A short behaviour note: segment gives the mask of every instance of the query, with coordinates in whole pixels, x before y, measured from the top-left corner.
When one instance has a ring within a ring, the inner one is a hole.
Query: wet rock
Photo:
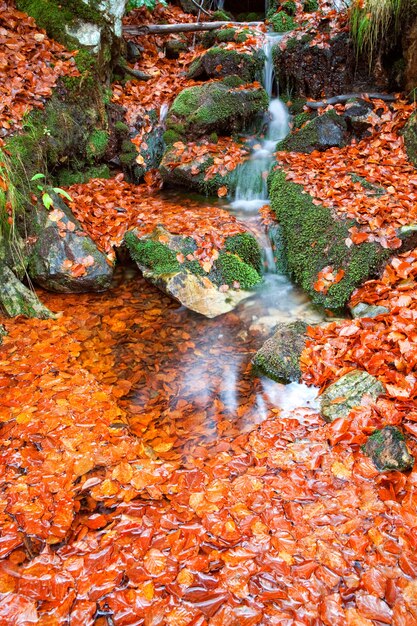
[[[28,269],[31,279],[47,290],[65,293],[76,293],[92,291],[98,292],[106,290],[110,285],[113,274],[113,263],[109,261],[108,257],[98,249],[94,242],[88,237],[66,204],[55,194],[51,193],[53,200],[53,207],[48,211],[41,204],[34,207],[30,214],[30,224],[31,236],[37,240],[32,250]]]
[[[273,56],[275,69],[279,82],[281,92],[291,91],[293,98],[301,96],[318,100],[322,98],[323,94],[327,97],[358,91],[366,91],[370,86],[383,90],[387,85],[383,77],[378,77],[378,82],[374,77],[370,76],[368,64],[357,59],[351,39],[347,33],[342,33],[330,38],[326,48],[310,44],[314,38],[314,33],[303,35],[300,39],[295,37],[288,39],[283,50],[278,46],[274,47]]]
[[[367,317],[369,318],[373,318],[379,315],[386,314],[390,313],[390,311],[386,306],[369,305],[369,304],[361,302],[354,306],[350,308],[351,314],[353,318],[363,318]]]
[[[243,88],[244,82],[234,75],[219,82],[214,82],[185,89],[176,98],[169,112],[166,127],[177,134],[179,138],[189,141],[214,132],[220,135],[228,135],[238,132],[242,132],[249,127],[256,121],[262,118],[268,107],[268,97],[264,89],[255,87]]]
[[[226,240],[224,250],[220,251],[219,255],[209,272],[205,271],[197,260],[187,260],[197,248],[195,241],[190,237],[171,234],[162,227],[158,227],[149,235],[142,236],[136,229],[126,234],[125,241],[131,256],[145,277],[162,290],[188,308],[205,316],[211,318],[230,311],[241,301],[251,295],[251,291],[261,280],[261,276],[253,265],[256,261],[256,251],[260,254],[258,245],[253,236],[247,233],[230,237]]]
[[[224,176],[218,173],[215,177],[206,180],[206,171],[213,163],[213,155],[208,153],[197,157],[193,160],[188,162],[182,159],[181,157],[173,147],[168,147],[165,152],[159,170],[165,185],[173,187],[183,187],[190,190],[194,190],[207,195],[216,195],[219,188],[223,186],[227,187],[229,193],[233,193],[236,185],[236,178],[230,173]]]
[[[244,82],[249,83],[255,80],[261,80],[265,59],[263,51],[255,48],[249,53],[226,49],[219,45],[208,50],[196,59],[191,65],[188,72],[188,77],[193,79],[204,80],[212,78],[221,78],[233,75],[238,75]]]
[[[278,382],[287,383],[299,381],[301,377],[301,373],[299,361],[306,342],[307,337],[306,332],[307,328],[307,324],[301,321],[298,321],[287,324],[279,324],[273,336],[265,342],[261,348],[256,354],[252,361],[254,371],[258,374],[266,376]]]
[[[301,128],[293,132],[285,139],[278,144],[277,150],[283,150],[295,152],[310,153],[315,150],[324,151],[332,147],[342,147],[348,143],[349,136],[347,132],[347,124],[343,117],[338,115],[334,110],[330,110],[322,115],[315,118],[310,121]]]
[[[0,265],[0,311],[10,317],[21,315],[43,319],[47,319],[54,316],[39,300],[33,290],[26,287],[15,275],[7,265]]]
[[[168,59],[178,59],[181,53],[188,50],[188,46],[187,42],[180,39],[171,39],[166,42],[165,47],[165,54]]]
[[[376,276],[385,265],[392,252],[373,242],[367,242],[347,248],[345,241],[349,236],[349,229],[358,224],[353,220],[342,219],[329,208],[314,203],[312,198],[302,186],[287,180],[285,172],[276,167],[270,174],[268,184],[272,208],[281,227],[280,238],[280,253],[284,258],[283,265],[291,278],[306,291],[313,303],[338,312],[346,305],[354,289],[370,277]],[[342,267],[344,271],[344,277],[328,289],[327,293],[319,292],[314,288],[321,270],[329,265],[337,272]]]
[[[367,396],[375,400],[381,395],[385,393],[385,389],[381,382],[371,375],[364,371],[355,370],[343,376],[334,383],[329,386],[321,396],[320,400],[321,412],[326,421],[332,422],[337,419],[347,417],[352,409],[361,405],[363,399]]]
[[[372,103],[360,99],[347,103],[342,117],[346,120],[349,129],[353,132],[358,139],[364,137],[371,127],[372,123],[379,119],[377,115],[374,112]]]
[[[405,149],[407,153],[408,157],[415,167],[417,167],[417,113],[414,113],[409,119],[404,127],[403,133]]]
[[[377,469],[381,472],[393,470],[402,471],[406,471],[412,469],[414,462],[414,458],[408,451],[403,433],[396,426],[386,426],[380,430],[376,430],[368,439],[362,448],[365,454],[369,456],[372,460]]]

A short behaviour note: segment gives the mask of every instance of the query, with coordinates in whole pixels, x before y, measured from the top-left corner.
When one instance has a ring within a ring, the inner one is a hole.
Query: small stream
[[[248,138],[252,149],[250,158],[237,171],[238,182],[235,197],[227,202],[214,199],[212,204],[227,210],[236,217],[256,236],[264,251],[265,273],[263,284],[250,298],[243,302],[232,312],[213,320],[204,318],[155,293],[154,288],[144,283],[141,289],[149,292],[151,298],[159,297],[161,307],[152,323],[155,334],[144,340],[141,329],[137,329],[137,342],[142,345],[140,354],[135,351],[135,337],[131,336],[119,351],[119,364],[128,370],[145,371],[127,397],[126,411],[134,416],[130,420],[132,430],[145,441],[152,442],[158,432],[167,433],[176,440],[172,453],[189,461],[202,455],[210,455],[209,449],[217,450],[218,443],[248,431],[278,411],[284,414],[302,407],[315,408],[316,389],[295,383],[285,386],[266,379],[253,378],[250,362],[254,354],[271,334],[278,323],[301,319],[311,323],[321,322],[324,315],[312,306],[306,296],[283,275],[277,273],[273,251],[258,209],[268,203],[267,180],[277,142],[289,133],[289,114],[284,104],[277,98],[271,98],[268,112],[269,122],[265,136],[258,138]],[[271,51],[279,36],[268,36],[265,45],[266,59],[264,81],[270,98],[274,88]],[[166,200],[186,205],[189,195],[165,191]],[[193,195],[192,200],[208,205],[204,198]],[[154,362],[149,367],[149,353]]]

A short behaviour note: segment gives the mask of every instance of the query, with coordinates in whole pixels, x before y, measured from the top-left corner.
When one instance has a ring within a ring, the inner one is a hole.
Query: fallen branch
[[[375,99],[379,99],[386,102],[393,102],[397,100],[396,96],[388,94],[372,93],[349,93],[351,94],[346,94],[332,97],[319,102],[311,101],[306,101],[306,106],[314,110],[330,105],[341,103],[345,102],[351,99],[358,99],[362,98]]]
[[[123,33],[126,35],[162,34],[168,34],[186,32],[209,31],[224,28],[230,26],[260,26],[264,22],[230,22],[218,21],[216,22],[202,22],[179,24],[181,23],[169,24],[152,24],[139,26],[135,25],[127,25],[123,27]]]

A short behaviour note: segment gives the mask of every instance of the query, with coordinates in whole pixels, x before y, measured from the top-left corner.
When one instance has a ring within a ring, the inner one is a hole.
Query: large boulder
[[[374,401],[381,395],[385,393],[384,387],[380,381],[364,371],[354,370],[343,376],[334,383],[329,386],[320,397],[320,403],[321,413],[326,421],[331,422],[339,418],[344,418],[348,416],[352,409],[361,405],[364,398],[369,397]]]
[[[230,50],[220,46],[216,46],[208,50],[194,60],[189,69],[188,73],[188,77],[193,79],[206,80],[212,78],[221,78],[233,75],[238,75],[241,79],[247,83],[257,80],[261,80],[265,59],[265,55],[261,49],[254,48],[249,52],[240,52],[236,50]]]
[[[374,431],[362,448],[365,454],[369,456],[372,460],[377,469],[381,472],[394,470],[399,471],[407,471],[413,468],[414,462],[414,458],[408,451],[404,436],[400,429],[394,426],[387,426],[379,430]]]
[[[293,97],[303,96],[308,98],[319,99],[324,95],[328,97],[356,91],[362,91],[373,85],[375,91],[377,87],[374,78],[370,78],[367,64],[359,62],[348,34],[342,33],[330,38],[326,46],[312,43],[316,33],[310,32],[303,35],[299,34],[286,40],[285,46],[280,45],[274,46],[273,59],[276,73],[282,93],[291,92]],[[384,89],[386,85],[381,78],[377,88]]]
[[[167,120],[167,131],[171,130],[187,140],[196,139],[214,132],[220,135],[230,135],[237,132],[242,132],[263,117],[268,108],[268,97],[264,89],[251,86],[245,87],[243,81],[236,77],[230,77],[220,82],[214,82],[185,89],[176,98],[169,112]]]
[[[254,237],[248,233],[233,236],[226,240],[225,248],[219,252],[218,257],[210,268],[205,268],[192,256],[198,246],[192,238],[171,234],[162,227],[158,227],[149,235],[144,236],[136,229],[125,234],[125,242],[132,258],[137,264],[144,276],[163,291],[191,310],[211,318],[233,310],[238,303],[249,296],[251,292],[261,281],[260,269],[261,259],[259,247]]]
[[[54,203],[50,210],[41,205],[35,206],[30,213],[29,224],[30,234],[36,241],[32,250],[28,269],[31,279],[48,290],[64,293],[75,293],[93,291],[105,291],[110,285],[113,274],[113,263],[104,253],[100,251],[92,240],[83,230],[81,225],[75,218],[66,204],[56,194],[50,193]]]
[[[300,358],[301,354],[305,346],[307,338],[306,332],[307,328],[307,323],[300,321],[296,321],[287,324],[283,323],[278,325],[273,336],[267,340],[256,354],[252,361],[254,371],[258,374],[266,376],[278,382],[284,383],[297,382],[301,379]]]
[[[310,153],[315,150],[324,151],[332,147],[342,147],[346,145],[348,141],[347,125],[345,119],[337,114],[334,110],[330,110],[322,115],[314,118],[298,130],[293,132],[277,145],[277,151],[282,150],[305,153]]]
[[[303,190],[302,186],[287,180],[284,170],[276,169],[270,173],[269,185],[271,204],[281,227],[281,253],[284,258],[284,265],[289,276],[305,290],[315,304],[322,305],[329,309],[337,310],[345,306],[353,290],[370,276],[375,275],[385,264],[391,252],[373,241],[347,247],[345,241],[349,236],[349,229],[356,224],[353,220],[340,220],[329,208],[313,203],[313,198]],[[319,273],[326,267],[333,267],[336,273],[342,267],[345,273],[340,281],[330,286],[326,293],[314,289]]]

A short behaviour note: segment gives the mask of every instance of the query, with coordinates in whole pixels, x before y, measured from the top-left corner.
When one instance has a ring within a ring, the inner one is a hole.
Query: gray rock
[[[368,439],[362,448],[365,454],[369,456],[378,470],[382,472],[391,470],[404,471],[412,469],[414,462],[414,458],[408,451],[403,433],[396,426],[386,426],[380,430],[376,430]]]
[[[278,144],[277,150],[282,150],[306,153],[310,153],[315,150],[324,151],[332,147],[342,147],[347,144],[348,137],[346,121],[333,110],[331,110],[313,119],[300,129],[294,131],[285,139]]]
[[[347,417],[352,409],[361,405],[362,401],[365,396],[369,396],[374,400],[386,392],[381,382],[371,375],[364,371],[355,370],[343,376],[338,380],[327,388],[320,398],[321,413],[326,421],[331,422],[339,418],[343,418]]]
[[[188,46],[187,42],[180,39],[171,39],[166,42],[165,47],[165,54],[168,59],[175,59],[179,58],[180,54],[188,50]]]
[[[258,374],[266,376],[278,382],[287,383],[298,381],[301,376],[301,372],[299,360],[307,339],[306,333],[307,323],[300,321],[288,323],[279,324],[273,336],[267,340],[256,354],[252,361],[254,371]]]
[[[188,77],[194,79],[205,80],[211,78],[221,78],[233,75],[238,75],[245,82],[249,83],[255,80],[261,80],[265,60],[265,56],[262,50],[253,49],[251,53],[241,52],[226,49],[220,46],[216,46],[208,50],[196,59],[192,63],[188,72]]]
[[[343,116],[347,123],[349,128],[353,131],[358,138],[363,137],[370,127],[375,118],[379,119],[374,112],[372,103],[359,99],[355,101],[347,103],[345,109]]]
[[[65,203],[55,194],[51,193],[53,200],[53,207],[48,211],[41,204],[34,207],[30,214],[30,223],[31,235],[37,239],[32,251],[28,269],[30,277],[45,289],[62,293],[99,292],[109,288],[113,274],[113,264],[104,253],[100,251],[90,237],[88,237]],[[79,264],[81,268],[75,269]]]
[[[387,307],[374,305],[368,305],[370,304],[360,302],[355,306],[350,309],[351,314],[353,318],[365,318],[363,317],[373,318],[379,315],[383,314],[387,314],[391,311]]]

